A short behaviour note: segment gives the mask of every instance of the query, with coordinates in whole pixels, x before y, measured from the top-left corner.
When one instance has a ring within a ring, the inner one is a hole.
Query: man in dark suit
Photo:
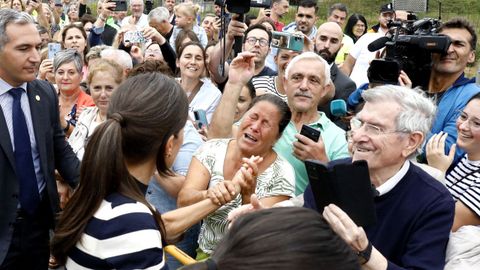
[[[58,98],[52,84],[34,79],[40,62],[39,49],[41,45],[41,40],[31,16],[8,9],[1,9],[0,14],[0,183],[0,269],[47,269],[49,256],[49,229],[52,228],[54,215],[59,211],[59,201],[54,172],[55,168],[72,187],[77,183],[79,174],[79,161],[66,142],[59,121]]]
[[[337,55],[342,46],[343,33],[342,30],[338,24],[333,22],[327,22],[319,26],[314,42],[315,46],[315,52],[327,61],[331,66],[330,71],[332,80],[335,86],[335,96],[331,99],[341,99],[346,102],[349,96],[356,88],[355,83],[348,77],[340,71],[338,67],[334,62]],[[347,127],[346,123],[342,122],[340,118],[331,114],[330,109],[330,100],[326,104],[319,106],[318,110],[325,112],[329,119],[330,119],[340,127],[346,130]]]

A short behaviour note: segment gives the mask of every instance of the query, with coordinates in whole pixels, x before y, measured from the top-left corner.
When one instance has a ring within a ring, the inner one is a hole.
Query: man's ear
[[[402,155],[406,158],[407,158],[417,150],[421,145],[424,139],[424,135],[420,132],[416,131],[408,135],[408,139],[404,148],[402,151]]]
[[[473,50],[469,53],[467,62],[470,64],[473,64],[475,62],[475,58],[476,54],[475,55],[475,50]]]

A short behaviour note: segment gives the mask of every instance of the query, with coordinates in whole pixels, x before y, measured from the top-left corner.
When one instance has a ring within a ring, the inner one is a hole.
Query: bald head
[[[328,63],[332,63],[335,59],[338,52],[342,46],[343,32],[341,28],[337,23],[333,22],[325,22],[318,28],[317,33],[315,40],[315,52],[325,59]]]

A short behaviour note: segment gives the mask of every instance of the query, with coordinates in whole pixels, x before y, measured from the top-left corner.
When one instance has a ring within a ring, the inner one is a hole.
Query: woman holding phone
[[[202,45],[196,42],[188,42],[180,47],[177,57],[177,66],[180,71],[180,84],[188,96],[189,104],[189,116],[191,120],[195,119],[194,111],[202,110],[205,111],[207,120],[209,123],[221,98],[221,92],[209,79],[204,77],[206,66],[205,58],[206,59],[205,51],[202,46]]]

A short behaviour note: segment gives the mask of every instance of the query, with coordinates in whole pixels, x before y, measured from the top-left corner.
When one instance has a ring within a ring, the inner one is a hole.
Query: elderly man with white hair
[[[292,113],[291,121],[284,131],[282,136],[277,142],[274,149],[294,167],[296,176],[296,195],[302,194],[308,183],[308,179],[306,169],[303,160],[310,159],[320,160],[325,162],[348,157],[348,152],[345,132],[328,119],[325,113],[316,110],[319,102],[333,95],[333,84],[330,78],[330,66],[323,58],[313,52],[305,52],[293,58],[286,68],[283,83],[289,106]],[[321,134],[317,143],[307,137],[300,134],[303,124],[319,130]]]
[[[130,5],[131,15],[126,17],[122,20],[121,25],[123,27],[127,25],[134,25],[138,31],[141,31],[144,27],[149,25],[148,24],[147,15],[143,13],[144,11],[144,4],[143,0],[131,0]]]
[[[366,103],[363,108],[351,121],[353,158],[335,162],[336,164],[362,160],[367,161],[370,178],[377,191],[374,201],[377,223],[364,228],[357,226],[347,214],[338,207],[332,204],[323,209],[323,215],[332,227],[351,247],[357,254],[363,269],[443,269],[445,262],[445,251],[454,217],[454,202],[448,190],[439,182],[411,162],[409,158],[418,154],[435,117],[436,106],[422,92],[398,86],[386,85],[364,91],[362,95]],[[316,208],[315,201],[311,190],[308,186],[304,195],[305,207]]]
[[[168,42],[173,32],[174,27],[173,26],[169,21],[169,11],[167,8],[163,7],[158,7],[154,9],[149,12],[148,17],[148,22],[149,26],[155,28],[166,40]]]

